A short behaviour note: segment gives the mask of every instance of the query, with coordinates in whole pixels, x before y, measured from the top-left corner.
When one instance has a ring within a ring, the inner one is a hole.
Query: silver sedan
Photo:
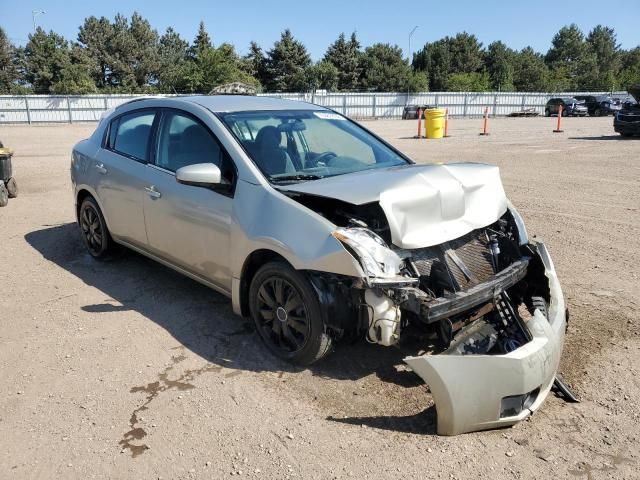
[[[138,99],[120,106],[105,115],[92,136],[73,147],[71,172],[78,223],[87,251],[98,260],[109,256],[115,248],[128,247],[230,297],[235,313],[252,318],[262,340],[274,354],[293,363],[310,364],[325,356],[340,338],[361,339],[392,347],[413,330],[428,338],[425,354],[406,358],[408,365],[431,386],[438,412],[438,432],[448,435],[517,423],[541,405],[554,383],[564,340],[566,322],[565,303],[554,267],[544,245],[529,239],[521,217],[507,199],[496,166],[476,164],[418,165],[360,125],[335,112],[312,104],[261,97],[198,96]]]

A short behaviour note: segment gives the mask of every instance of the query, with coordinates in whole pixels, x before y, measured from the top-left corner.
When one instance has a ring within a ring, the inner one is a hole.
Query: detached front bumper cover
[[[439,435],[451,435],[512,425],[526,418],[543,403],[553,384],[563,348],[566,324],[565,303],[555,269],[543,243],[532,243],[533,247],[540,257],[545,267],[545,274],[548,279],[550,292],[549,320],[537,309],[527,325],[533,340],[505,355],[429,355],[405,358],[405,362],[428,384],[433,395],[437,411],[438,423],[437,430]]]

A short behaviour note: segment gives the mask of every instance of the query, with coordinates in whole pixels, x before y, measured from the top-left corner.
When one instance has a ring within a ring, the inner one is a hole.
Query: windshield
[[[408,164],[407,160],[359,126],[337,113],[326,111],[288,111],[282,110],[229,113],[221,116],[226,124],[242,144],[260,170],[273,182],[292,182],[310,180],[371,169]]]
[[[569,104],[581,103],[576,99],[571,97],[566,97],[562,99],[564,103]]]

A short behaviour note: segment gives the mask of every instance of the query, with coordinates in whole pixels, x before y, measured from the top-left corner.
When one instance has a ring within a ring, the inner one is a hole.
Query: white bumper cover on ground
[[[437,411],[438,425],[438,434],[450,435],[512,425],[524,419],[541,405],[552,387],[558,367],[563,347],[566,324],[565,303],[554,267],[543,243],[535,243],[545,267],[545,273],[549,281],[550,295],[549,317],[548,321],[537,309],[527,324],[533,338],[530,342],[505,355],[429,355],[405,358],[405,362],[428,384],[433,395]],[[534,401],[516,415],[501,417],[502,401],[504,397],[527,394],[539,390]]]

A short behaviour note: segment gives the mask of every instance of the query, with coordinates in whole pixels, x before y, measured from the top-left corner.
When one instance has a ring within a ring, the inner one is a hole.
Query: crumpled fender
[[[543,243],[533,243],[534,248],[543,262],[550,289],[549,321],[539,310],[534,311],[533,318],[526,324],[533,338],[530,342],[505,355],[428,355],[405,358],[405,362],[429,385],[435,402],[438,420],[437,433],[443,435],[451,435],[512,425],[526,418],[543,403],[553,384],[563,348],[566,324],[565,303],[555,269]],[[514,416],[501,418],[501,402],[504,397],[529,393],[536,389],[540,390],[532,404]]]

